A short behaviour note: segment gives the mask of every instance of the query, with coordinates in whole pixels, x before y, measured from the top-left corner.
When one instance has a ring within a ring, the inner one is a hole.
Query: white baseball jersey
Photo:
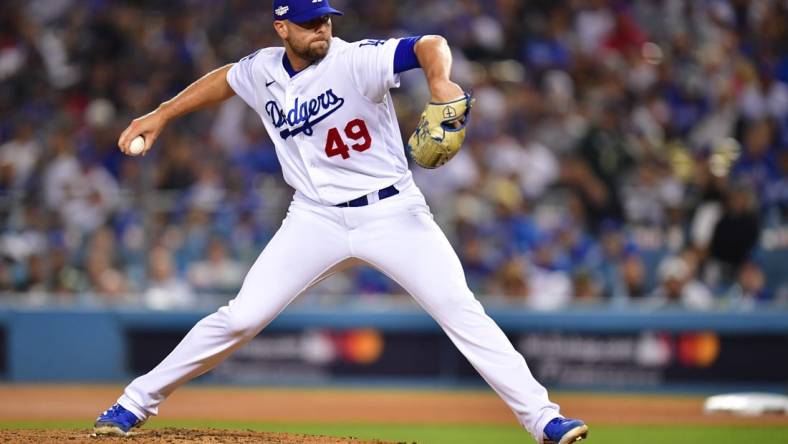
[[[265,48],[243,59],[230,69],[227,80],[234,91],[259,114],[274,144],[287,183],[308,198],[320,203],[333,205],[351,200],[410,178],[407,162],[392,99],[388,90],[399,85],[399,75],[394,73],[393,61],[399,39],[371,40],[349,43],[334,37],[326,57],[292,76],[284,66],[285,48]]]

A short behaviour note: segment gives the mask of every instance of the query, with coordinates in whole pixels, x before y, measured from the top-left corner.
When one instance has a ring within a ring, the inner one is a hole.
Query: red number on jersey
[[[355,119],[347,124],[345,128],[345,134],[350,138],[357,141],[362,141],[352,146],[353,149],[359,152],[363,152],[371,147],[372,140],[366,125],[364,121],[360,119]]]
[[[344,142],[337,129],[338,128],[331,128],[328,133],[325,147],[325,151],[328,157],[332,157],[337,155],[341,155],[343,159],[349,159],[349,148]]]
[[[365,151],[371,147],[372,143],[372,138],[364,121],[360,119],[356,119],[349,122],[344,129],[345,135],[349,138],[360,143],[352,144],[352,149],[359,152]],[[326,154],[330,157],[341,155],[344,160],[350,157],[349,148],[342,138],[337,128],[332,128],[328,131],[325,149]]]

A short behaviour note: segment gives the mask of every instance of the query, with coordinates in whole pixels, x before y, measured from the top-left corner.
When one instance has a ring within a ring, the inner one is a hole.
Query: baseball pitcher
[[[586,438],[587,427],[582,421],[563,418],[543,387],[533,377],[524,360],[469,290],[457,255],[436,223],[408,168],[408,155],[421,167],[436,168],[450,160],[462,145],[472,104],[471,97],[449,79],[452,60],[447,42],[440,36],[348,42],[332,36],[332,17],[342,15],[325,0],[275,0],[273,4],[274,28],[284,47],[264,48],[236,62],[209,73],[152,112],[133,121],[119,138],[119,148],[131,156],[130,143],[140,135],[145,139],[143,153],[151,148],[169,120],[238,95],[258,113],[274,144],[286,183],[296,189],[285,220],[249,271],[238,295],[222,308],[198,322],[172,352],[160,364],[128,385],[116,404],[99,416],[93,428],[97,434],[125,435],[157,413],[159,404],[181,385],[210,370],[266,327],[293,299],[320,280],[360,260],[380,270],[404,288],[433,317],[467,359],[512,410],[522,425],[540,443],[566,444]],[[389,89],[398,87],[400,72],[422,68],[432,96],[406,148],[403,144]]]

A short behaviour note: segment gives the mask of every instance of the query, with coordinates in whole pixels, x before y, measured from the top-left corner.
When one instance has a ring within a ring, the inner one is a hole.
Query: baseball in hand
[[[140,154],[144,151],[145,147],[145,140],[142,135],[137,137],[133,139],[129,146],[129,153],[135,156]]]

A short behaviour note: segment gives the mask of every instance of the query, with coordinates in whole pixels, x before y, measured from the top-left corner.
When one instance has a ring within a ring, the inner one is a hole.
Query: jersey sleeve
[[[400,39],[391,39],[387,40],[365,40],[353,43],[348,55],[350,76],[351,79],[360,93],[374,102],[380,102],[387,93],[389,89],[399,87],[400,76],[394,72],[394,58]]]
[[[257,84],[254,66],[255,57],[259,51],[245,57],[231,67],[227,74],[227,82],[236,94],[244,100],[253,109],[257,110],[259,101]]]
[[[394,72],[397,74],[413,69],[419,68],[420,64],[415,51],[415,46],[422,36],[416,36],[414,37],[404,38],[400,40],[397,46],[394,57]]]

